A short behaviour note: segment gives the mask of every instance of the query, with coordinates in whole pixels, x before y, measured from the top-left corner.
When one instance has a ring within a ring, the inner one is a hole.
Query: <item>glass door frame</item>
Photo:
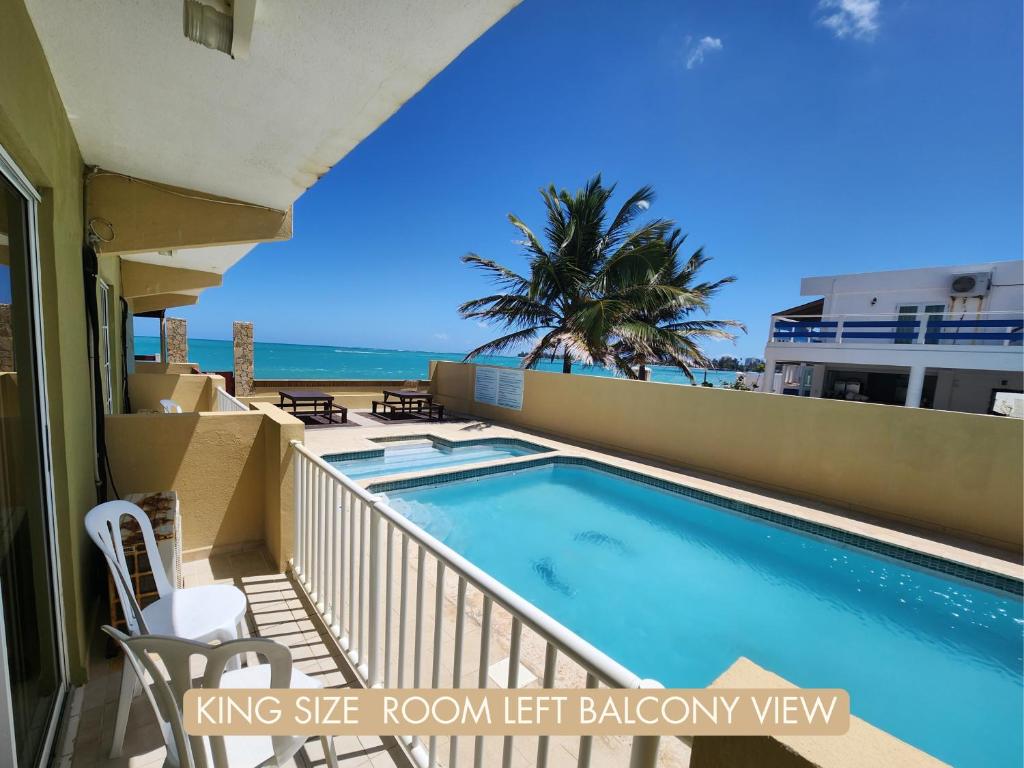
[[[42,302],[40,280],[38,225],[38,206],[42,198],[1,144],[0,147],[0,174],[25,200],[27,217],[26,236],[29,282],[29,300],[31,304],[33,359],[28,362],[34,368],[37,385],[37,412],[33,414],[40,432],[39,448],[42,461],[41,471],[43,502],[45,506],[48,555],[51,579],[58,662],[59,685],[43,748],[43,761],[51,758],[69,688],[66,628],[55,516],[55,499],[53,489],[53,473],[43,327],[41,312]],[[0,605],[0,737],[0,764],[16,764],[16,746],[14,742],[13,719],[3,624],[3,606]]]

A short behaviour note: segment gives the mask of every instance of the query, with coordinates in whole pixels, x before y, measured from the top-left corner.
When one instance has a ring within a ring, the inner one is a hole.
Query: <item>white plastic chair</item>
[[[244,636],[244,618],[247,606],[246,598],[240,590],[230,585],[213,585],[176,589],[169,583],[158,549],[150,520],[137,505],[126,501],[112,501],[93,507],[85,517],[85,525],[89,535],[103,553],[111,572],[129,631],[132,635],[149,634],[165,635],[203,642],[224,642]],[[132,518],[141,530],[145,549],[159,598],[141,610],[136,600],[125,556],[121,531],[121,521],[126,516]],[[120,757],[131,704],[137,689],[137,679],[129,664],[124,664],[110,758]]]
[[[161,399],[160,402],[164,413],[174,413],[179,414],[183,413],[182,407],[174,401],[170,399]]]
[[[176,638],[151,635],[128,636],[108,625],[102,628],[124,649],[126,666],[130,664],[141,680],[147,673],[154,684],[145,687],[147,696],[163,732],[167,753],[164,768],[249,768],[266,765],[281,765],[292,758],[305,742],[304,736],[188,736],[183,725],[183,701],[186,692],[192,688],[215,689],[323,689],[322,682],[293,668],[290,650],[269,639],[247,639],[230,641],[215,646]],[[265,659],[266,663],[230,671],[224,670],[238,655],[252,653]],[[328,768],[337,768],[337,760],[331,736],[321,736]],[[198,681],[193,674],[192,657],[205,658],[205,666]]]

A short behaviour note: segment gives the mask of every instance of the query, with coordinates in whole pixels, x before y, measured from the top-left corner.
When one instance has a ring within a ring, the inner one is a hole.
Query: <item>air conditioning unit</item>
[[[990,289],[992,272],[982,272],[956,275],[952,276],[950,284],[950,295],[954,297],[980,297],[986,295]]]

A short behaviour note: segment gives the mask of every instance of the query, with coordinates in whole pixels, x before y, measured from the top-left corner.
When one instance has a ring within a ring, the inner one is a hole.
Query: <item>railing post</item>
[[[634,736],[632,741],[629,768],[656,768],[660,743],[660,736]],[[662,689],[662,685],[656,681],[648,679],[638,681],[637,689]]]
[[[303,497],[302,490],[303,485],[302,472],[302,455],[298,448],[299,441],[292,441],[291,446],[293,453],[293,485],[294,507],[294,536],[292,556],[293,570],[297,578],[301,581],[303,565],[301,554],[302,529],[301,525]]]
[[[930,316],[926,314],[921,314],[917,316],[919,325],[917,330],[917,334],[914,343],[919,344],[926,344],[926,335],[928,327],[928,321]]]
[[[835,331],[836,334],[835,339],[835,343],[840,344],[842,343],[842,338],[844,322],[844,316],[838,316],[836,320],[837,324]]]
[[[371,506],[369,512],[369,568],[368,577],[369,581],[368,600],[368,662],[367,675],[369,687],[381,687],[380,660],[379,644],[381,640],[380,624],[381,618],[379,607],[381,592],[381,582],[380,533],[381,517],[375,506]]]

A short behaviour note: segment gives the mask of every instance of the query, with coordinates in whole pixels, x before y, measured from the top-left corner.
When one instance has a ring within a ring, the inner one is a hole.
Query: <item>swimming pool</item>
[[[951,764],[969,766],[1019,765],[1022,746],[1022,603],[1018,595],[866,550],[860,544],[927,563],[929,559],[799,521],[846,543],[738,511],[596,468],[592,462],[548,458],[532,468],[419,487],[412,482],[380,483],[370,489],[385,492],[394,508],[633,671],[669,686],[705,687],[741,655],[803,687],[846,687],[857,715]],[[1016,590],[1020,583],[994,576],[992,584]],[[792,519],[762,511],[754,513],[781,521]]]
[[[548,451],[549,449],[520,440],[507,438],[485,438],[455,442],[432,436],[419,435],[376,441],[385,444],[382,449],[324,456],[324,460],[331,464],[345,474],[355,479],[410,472],[432,468],[440,468],[493,460],[523,456]]]

